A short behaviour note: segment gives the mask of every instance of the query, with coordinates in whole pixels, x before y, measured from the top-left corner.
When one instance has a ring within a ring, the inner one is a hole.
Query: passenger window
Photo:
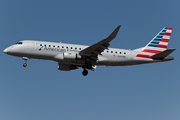
[[[73,49],[72,46],[71,49]]]
[[[66,47],[67,49],[69,48],[67,47]]]
[[[118,51],[114,52],[117,53],[117,52]]]
[[[45,47],[47,46],[45,45],[44,45]]]
[[[57,46],[58,48],[60,47],[58,46]]]
[[[42,44],[39,45],[42,46]]]
[[[126,52],[123,53],[126,54]]]
[[[113,53],[113,51],[110,52]]]
[[[120,53],[121,55],[121,52]]]
[[[61,47],[64,48],[64,46]]]
[[[51,47],[51,45],[48,46]]]
[[[77,49],[76,47],[75,50]]]
[[[55,45],[52,46],[55,47]]]
[[[78,49],[81,50],[81,48]]]
[[[108,50],[107,53],[109,52]]]

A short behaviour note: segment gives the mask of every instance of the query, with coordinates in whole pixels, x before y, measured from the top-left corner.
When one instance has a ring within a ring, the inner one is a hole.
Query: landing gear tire
[[[88,72],[85,68],[83,72],[82,71],[83,76],[85,76],[89,73]]]
[[[27,63],[25,63],[24,62],[23,67],[26,67],[27,65]]]

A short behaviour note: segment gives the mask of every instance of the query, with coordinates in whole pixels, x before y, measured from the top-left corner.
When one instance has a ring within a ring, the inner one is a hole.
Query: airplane
[[[116,36],[121,26],[120,24],[108,37],[90,46],[80,45],[74,44],[70,44],[50,42],[43,41],[29,40],[23,40],[16,43],[6,48],[3,52],[9,55],[20,57],[26,62],[22,65],[25,67],[27,66],[27,60],[30,58],[35,59],[39,59],[50,60],[58,62],[58,69],[64,71],[68,71],[77,69],[80,67],[84,69],[82,73],[85,77],[88,73],[88,70],[96,71],[95,70],[97,66],[100,66],[104,65],[107,66],[117,66],[136,65],[141,64],[161,62],[173,60],[174,58],[168,55],[174,51],[176,49],[167,49],[168,43],[172,32],[172,28],[170,27],[165,27],[146,45],[147,46],[132,50],[112,48],[109,48],[110,44],[110,43]]]

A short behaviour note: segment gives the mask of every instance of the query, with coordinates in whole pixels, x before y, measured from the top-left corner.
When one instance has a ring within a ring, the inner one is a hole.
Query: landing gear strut
[[[82,73],[84,77],[85,76],[89,73],[88,72],[85,68]]]
[[[92,67],[91,63],[87,63],[87,69],[91,69]]]
[[[27,57],[23,57],[22,59],[26,62],[23,64],[23,67],[26,67],[27,66],[27,62],[28,58]]]
[[[91,69],[92,67],[92,63],[91,65],[90,61],[85,61],[86,65],[87,70],[88,69]]]

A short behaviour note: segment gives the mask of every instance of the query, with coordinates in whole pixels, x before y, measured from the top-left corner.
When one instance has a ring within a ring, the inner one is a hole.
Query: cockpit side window
[[[21,44],[22,45],[24,43],[20,42],[18,42],[14,44]]]

